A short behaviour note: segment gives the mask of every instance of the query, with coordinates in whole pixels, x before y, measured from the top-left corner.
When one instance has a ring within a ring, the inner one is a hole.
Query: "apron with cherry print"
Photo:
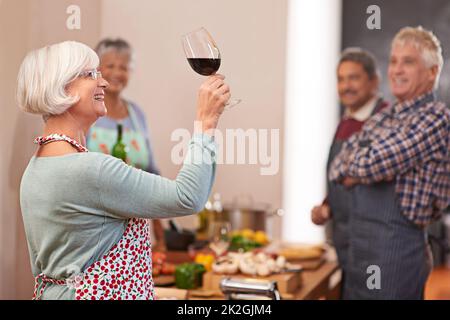
[[[146,219],[133,218],[128,220],[128,224],[122,237],[103,257],[86,268],[84,272],[72,276],[68,279],[53,279],[43,274],[36,275],[33,300],[39,300],[42,295],[47,284],[65,285],[75,290],[75,300],[151,300],[155,298],[154,291],[154,286],[152,278],[151,247],[149,239],[149,227]],[[35,143],[41,145],[56,141],[65,141],[71,144],[80,152],[87,152],[88,150],[76,141],[64,135],[53,134],[49,136],[36,138]]]

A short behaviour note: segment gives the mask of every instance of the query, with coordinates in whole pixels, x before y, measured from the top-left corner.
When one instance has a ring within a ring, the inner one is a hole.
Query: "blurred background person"
[[[378,91],[380,79],[376,64],[376,60],[370,52],[357,48],[348,48],[342,52],[337,69],[337,76],[338,92],[343,111],[343,115],[337,129],[329,152],[327,170],[330,164],[341,149],[343,143],[355,133],[359,131],[365,122],[374,114],[385,108],[387,104],[382,98]],[[331,238],[337,254],[339,263],[342,270],[341,297],[345,289],[345,273],[347,261],[348,239],[348,215],[352,208],[352,190],[338,184],[328,184],[328,194],[323,203],[313,208],[311,213],[312,221],[318,225],[322,225],[332,218],[331,223],[326,227],[331,229]]]
[[[123,131],[122,142],[128,147],[127,152],[127,163],[133,166],[154,174],[160,174],[154,159],[148,127],[145,115],[141,108],[135,103],[130,100],[123,97],[123,92],[127,87],[132,69],[134,64],[134,54],[132,49],[128,42],[120,38],[116,39],[107,38],[100,41],[96,46],[95,50],[100,59],[99,70],[104,78],[110,84],[105,90],[105,103],[107,110],[107,115],[98,119],[97,121],[91,128],[87,138],[87,146],[90,151],[111,154],[112,149],[117,140],[118,131],[117,126],[120,123],[123,127]],[[165,250],[164,231],[160,220],[152,220],[153,233],[155,243],[154,250]]]
[[[392,41],[388,74],[391,91],[398,101],[368,120],[360,132],[352,136],[344,145],[331,164],[329,178],[332,184],[341,184],[353,189],[353,203],[348,227],[350,244],[348,251],[346,277],[346,299],[423,299],[425,284],[432,268],[431,253],[428,247],[426,229],[429,224],[440,217],[449,206],[450,185],[448,179],[450,172],[449,146],[450,126],[450,111],[443,103],[436,101],[433,90],[438,86],[440,73],[443,66],[441,43],[433,33],[420,27],[405,27],[398,32]]]

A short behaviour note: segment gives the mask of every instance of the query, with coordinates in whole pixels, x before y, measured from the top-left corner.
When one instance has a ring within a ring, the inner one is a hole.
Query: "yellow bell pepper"
[[[212,254],[208,254],[198,253],[195,258],[195,262],[203,265],[207,271],[211,271],[212,269],[212,265],[214,262],[214,257]]]

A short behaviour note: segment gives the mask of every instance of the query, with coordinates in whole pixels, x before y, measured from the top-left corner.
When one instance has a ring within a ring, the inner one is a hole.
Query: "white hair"
[[[134,69],[135,64],[135,60],[136,60],[134,51],[130,45],[126,40],[120,38],[114,39],[109,38],[105,38],[99,42],[95,48],[95,50],[100,59],[106,54],[110,52],[113,52],[127,56],[129,61],[129,65],[130,69]]]
[[[66,87],[69,83],[76,79],[82,71],[89,69],[94,69],[98,67],[99,61],[97,54],[90,48],[86,45],[75,41],[66,41],[39,49],[30,52],[23,61],[18,74],[17,99],[19,107],[24,111],[30,113],[43,115],[44,119],[52,115],[61,114],[80,100],[78,96],[71,96],[67,94]]]
[[[436,76],[434,87],[437,88],[439,82],[440,74],[442,70],[444,62],[443,60],[441,44],[439,40],[431,31],[427,30],[420,26],[416,27],[404,27],[396,34],[392,42],[392,47],[398,45],[403,46],[407,44],[413,45],[421,54],[425,65],[429,68],[436,66],[439,68]]]

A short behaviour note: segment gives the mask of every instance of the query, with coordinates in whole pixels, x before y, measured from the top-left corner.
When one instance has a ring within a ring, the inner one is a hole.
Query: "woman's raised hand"
[[[229,86],[224,81],[225,76],[218,74],[206,78],[208,79],[200,86],[198,94],[197,115],[197,121],[201,121],[202,125],[202,132],[216,128],[220,117],[228,100],[230,99],[231,95]]]

